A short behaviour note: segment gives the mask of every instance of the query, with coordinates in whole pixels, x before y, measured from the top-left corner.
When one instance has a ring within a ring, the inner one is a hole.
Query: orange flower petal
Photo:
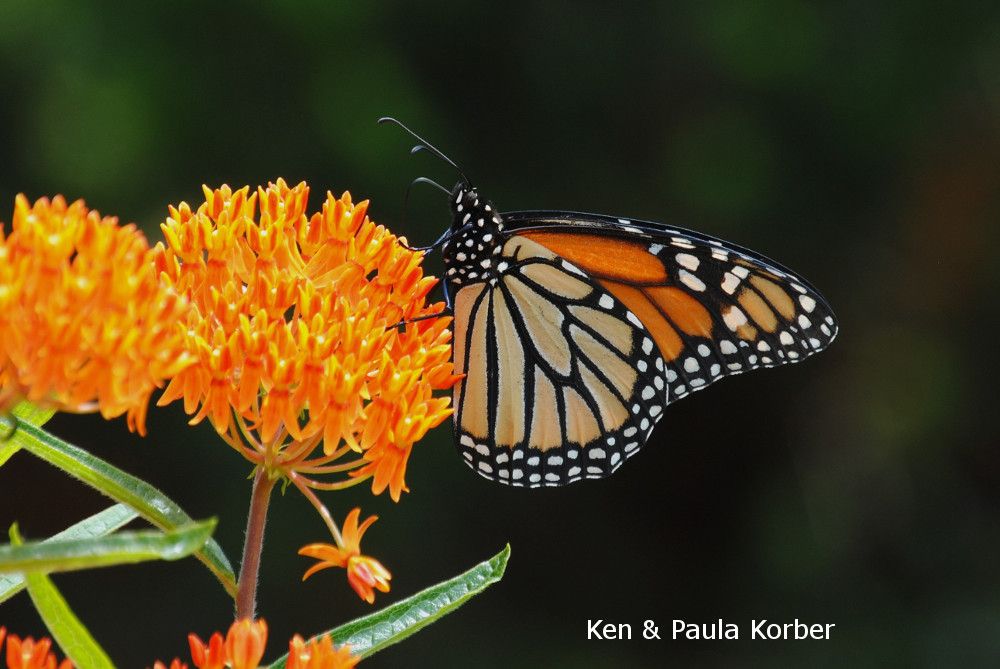
[[[267,625],[263,619],[252,621],[248,619],[243,619],[235,622],[231,627],[226,637],[225,644],[226,657],[232,669],[257,669],[265,650],[267,635]]]
[[[287,669],[350,669],[356,666],[360,658],[351,655],[349,646],[345,645],[335,648],[331,639],[328,635],[306,642],[297,634],[290,642],[288,660],[286,665]]]
[[[221,634],[217,632],[211,636],[207,645],[196,635],[190,634],[188,638],[192,660],[197,669],[221,669],[225,667],[226,658],[224,640]]]
[[[23,639],[15,635],[10,634],[7,639],[6,661],[8,669],[57,669],[72,669],[73,665],[69,660],[65,659],[57,664],[56,656],[51,651],[52,641],[45,637],[36,642],[31,636]],[[4,628],[0,628],[0,645],[1,647],[5,633]]]

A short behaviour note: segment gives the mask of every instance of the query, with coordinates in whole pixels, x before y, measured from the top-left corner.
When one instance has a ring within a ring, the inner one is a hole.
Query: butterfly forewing
[[[670,402],[728,375],[796,362],[824,349],[835,337],[837,328],[834,315],[822,296],[803,279],[762,255],[699,233],[647,223],[582,214],[552,214],[526,212],[504,217],[508,229],[538,242],[575,263],[638,314],[652,334],[668,366]],[[653,272],[662,266],[662,276]]]

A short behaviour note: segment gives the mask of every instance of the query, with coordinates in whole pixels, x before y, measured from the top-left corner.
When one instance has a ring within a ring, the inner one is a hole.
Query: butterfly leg
[[[429,319],[453,314],[453,307],[452,300],[447,281],[442,281],[441,283],[446,307],[442,310],[431,314],[427,314],[410,319],[401,321],[392,327],[401,327],[407,324]]]
[[[451,307],[447,307],[439,312],[428,314],[397,322],[393,327],[398,328],[408,324],[440,317],[448,315],[451,315],[452,311]]]
[[[400,244],[406,248],[407,250],[421,252],[427,252],[432,251],[448,241],[452,235],[453,231],[449,228],[436,240],[430,246],[414,247],[409,245],[401,241]]]
[[[453,306],[451,296],[449,291],[447,279],[446,281],[442,281],[442,287],[447,311],[453,311]]]

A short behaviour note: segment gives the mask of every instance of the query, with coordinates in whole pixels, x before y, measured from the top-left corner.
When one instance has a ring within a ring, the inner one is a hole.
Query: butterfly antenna
[[[428,184],[435,187],[450,196],[450,192],[444,187],[431,179],[424,177],[418,177],[411,182],[405,191],[404,200],[404,206],[402,222],[405,227],[408,215],[408,205],[411,191],[414,185],[421,183]],[[444,232],[441,237],[432,244],[428,246],[418,247],[413,247],[401,242],[404,247],[412,251],[423,251],[427,252],[432,251],[449,239],[452,233],[451,227]]]
[[[390,117],[383,117],[378,119],[378,124],[392,123],[398,126],[417,140],[419,144],[411,149],[411,153],[415,153],[425,149],[454,168],[462,178],[464,183],[468,184],[470,181],[462,169],[452,160],[439,150],[397,119]]]
[[[433,186],[447,195],[451,194],[449,190],[440,184],[428,178],[424,177],[417,177],[410,185],[410,189],[414,185],[418,183],[425,183]]]

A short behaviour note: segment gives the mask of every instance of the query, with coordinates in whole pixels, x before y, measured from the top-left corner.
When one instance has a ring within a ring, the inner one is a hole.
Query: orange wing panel
[[[656,286],[645,289],[650,298],[662,309],[676,326],[682,330],[685,334],[706,337],[710,337],[713,323],[711,316],[706,308],[696,299],[683,290],[675,287]]]
[[[712,316],[700,302],[681,288],[666,285],[668,278],[664,264],[643,244],[618,238],[575,232],[537,230],[517,233],[544,246],[594,277],[612,294],[635,314],[651,333],[662,355],[668,360],[675,360],[685,346],[677,329],[688,335],[710,337],[713,326]]]
[[[538,243],[561,256],[581,269],[597,277],[648,285],[661,285],[667,282],[667,275],[663,263],[642,244],[612,237],[581,233],[537,230],[517,233]]]
[[[683,348],[683,343],[675,329],[671,326],[657,308],[640,289],[607,280],[600,280],[601,285],[634,313],[650,332],[662,356],[669,361],[674,360],[680,353]]]

